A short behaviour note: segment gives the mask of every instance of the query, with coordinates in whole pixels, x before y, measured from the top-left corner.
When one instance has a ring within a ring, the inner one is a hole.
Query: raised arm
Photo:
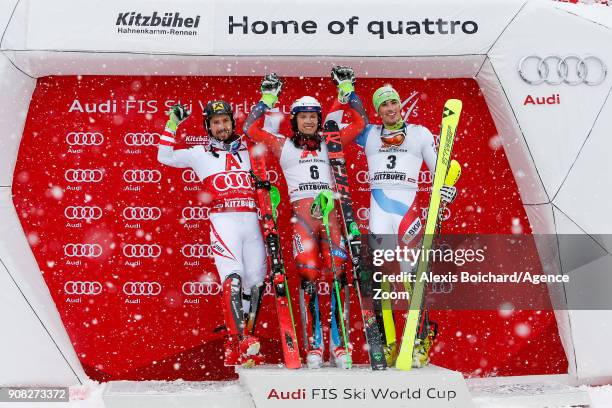
[[[174,150],[176,131],[180,123],[184,121],[191,114],[183,105],[174,105],[171,109],[169,116],[164,132],[160,138],[160,143],[159,141],[157,160],[161,163],[172,167],[181,168],[191,167],[191,161],[192,153],[190,149],[184,149]]]
[[[264,127],[265,113],[275,105],[278,100],[278,95],[282,88],[282,82],[275,73],[264,76],[261,87],[262,97],[258,104],[253,108],[243,126],[243,133],[254,142],[264,144],[267,148],[273,152],[275,156],[280,157],[282,146],[284,139],[265,130]]]
[[[332,69],[331,76],[338,89],[338,96],[325,120],[333,120],[340,124],[345,111],[348,109],[352,112],[353,121],[346,127],[342,129],[340,133],[342,144],[346,146],[351,143],[361,134],[368,123],[368,118],[360,98],[355,94],[354,84],[356,80],[354,70],[349,67],[337,66]]]

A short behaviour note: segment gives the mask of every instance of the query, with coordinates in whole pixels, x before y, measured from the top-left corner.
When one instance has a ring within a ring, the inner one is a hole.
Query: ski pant
[[[370,232],[370,244],[374,249],[379,248],[387,249],[404,248],[420,249],[424,228],[420,216],[420,210],[415,202],[417,190],[413,189],[398,190],[388,189],[372,189],[371,193],[369,226]],[[387,300],[382,300],[382,320],[378,322],[381,330],[384,334],[386,343],[390,344],[396,342],[396,332],[391,302]],[[390,269],[385,273],[410,272],[415,273],[416,264],[409,261],[403,261],[398,264],[398,269]],[[407,283],[403,287],[395,285],[392,290],[391,284],[385,282],[380,285],[385,292],[393,290],[408,290]]]
[[[329,226],[332,245],[330,250],[326,231],[322,221],[314,218],[310,215],[310,207],[313,201],[311,197],[292,202],[293,212],[293,254],[298,272],[302,278],[311,281],[315,281],[327,276],[331,276],[332,271],[335,267],[337,278],[345,275],[348,256],[345,243],[342,235],[336,209],[333,210],[329,217]],[[332,258],[334,263],[332,268]]]
[[[397,190],[385,189],[373,189],[371,192],[369,225],[370,233],[390,240],[389,244],[413,247],[419,245],[423,230],[419,209],[415,203],[416,189]]]
[[[294,225],[293,248],[294,259],[298,272],[302,278],[300,306],[305,340],[309,350],[323,347],[323,330],[322,325],[326,325],[327,319],[321,319],[319,304],[319,292],[322,284],[326,289],[331,301],[330,341],[333,347],[342,344],[337,317],[337,309],[332,280],[334,269],[339,279],[345,278],[348,255],[336,209],[329,216],[329,226],[332,248],[330,248],[326,230],[322,220],[313,218],[310,213],[310,208],[313,198],[305,198],[293,202],[293,217],[292,221]]]
[[[256,212],[224,212],[222,213],[211,213],[210,218],[211,225],[210,238],[210,244],[218,274],[222,283],[231,273],[241,276],[243,293],[249,296],[252,287],[263,282],[266,274],[266,253],[258,218]],[[244,300],[243,304],[244,310],[249,310],[249,300]]]

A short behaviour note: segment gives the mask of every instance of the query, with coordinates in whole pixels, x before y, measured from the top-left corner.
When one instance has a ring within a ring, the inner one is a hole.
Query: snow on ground
[[[81,386],[70,388],[70,402],[66,403],[30,403],[26,404],[4,403],[0,403],[0,408],[97,408],[106,408],[101,397],[104,391],[104,384],[99,384],[94,382],[90,382]],[[591,408],[608,408],[612,407],[612,385],[607,385],[596,387],[588,387],[586,386],[580,387],[588,392],[592,403]],[[502,407],[501,405],[492,404],[486,408],[493,408]],[[230,387],[227,389],[239,391],[239,387]],[[214,388],[215,383],[211,383],[211,388]],[[170,382],[168,389],[173,388]],[[290,408],[290,403],[286,406]],[[506,404],[502,408],[507,408]],[[223,383],[218,383],[219,386]]]

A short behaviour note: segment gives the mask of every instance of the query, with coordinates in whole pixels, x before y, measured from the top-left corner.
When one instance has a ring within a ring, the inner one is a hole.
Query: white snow
[[[36,403],[17,405],[13,403],[0,403],[0,408],[13,408],[17,407],[40,408],[106,408],[102,399],[105,384],[100,384],[92,381],[80,386],[70,387],[70,402],[66,403]],[[603,385],[605,386],[594,387],[582,386],[580,388],[588,392],[592,404],[589,408],[607,408],[612,407],[612,385]],[[223,389],[224,393],[231,393],[237,396],[244,392],[242,388],[234,381],[228,382],[213,382],[201,383],[211,390],[219,389]],[[164,389],[159,390],[159,392],[166,392],[176,387],[183,387],[185,383],[181,381],[169,382]],[[486,408],[508,408],[508,405],[498,405],[493,403],[486,405]],[[142,384],[146,385],[147,381]],[[291,408],[288,404],[287,408]]]

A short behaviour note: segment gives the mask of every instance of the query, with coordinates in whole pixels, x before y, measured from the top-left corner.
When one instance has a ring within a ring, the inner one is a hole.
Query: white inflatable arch
[[[360,0],[348,2],[317,0],[306,2],[230,0],[130,1],[89,0],[87,4],[74,0],[4,0],[0,5],[1,56],[0,61],[0,263],[0,319],[3,329],[0,337],[1,385],[45,384],[70,386],[86,379],[23,233],[12,202],[11,189],[14,168],[30,100],[38,78],[51,75],[263,75],[273,61],[275,71],[284,76],[326,76],[333,64],[351,64],[362,77],[475,78],[487,100],[535,234],[584,234],[585,248],[566,248],[560,241],[553,252],[542,248],[541,260],[574,277],[561,295],[570,299],[573,293],[608,292],[612,289],[612,242],[602,234],[612,233],[611,199],[612,101],[609,97],[612,81],[606,67],[612,66],[612,8],[533,0],[428,0],[375,2]],[[612,311],[556,311],[562,341],[569,363],[569,374],[582,382],[606,382],[612,377]],[[148,36],[137,30],[153,30],[168,23],[177,25],[173,34]],[[562,76],[536,67],[541,60],[562,68]],[[579,258],[588,250],[599,254],[588,261]],[[402,21],[402,33],[391,33],[388,24],[395,30]]]

